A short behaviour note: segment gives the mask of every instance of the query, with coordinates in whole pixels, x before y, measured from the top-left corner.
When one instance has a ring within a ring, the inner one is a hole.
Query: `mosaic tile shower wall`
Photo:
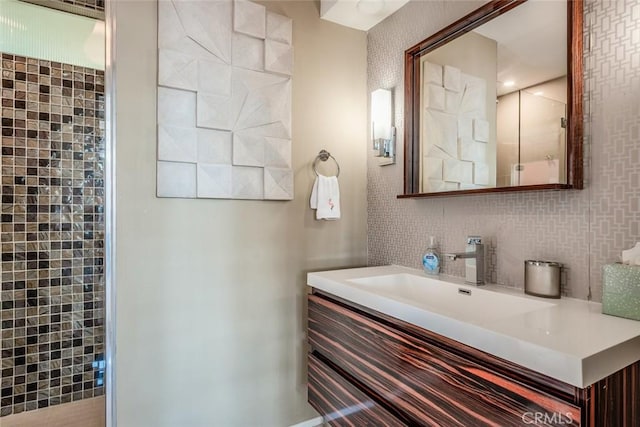
[[[1,416],[7,415],[100,395],[104,393],[104,272],[104,76],[102,71],[36,59],[3,54],[1,66],[2,78],[2,133],[1,240],[2,250],[1,317],[2,327]]]
[[[585,190],[579,191],[509,194],[417,200],[399,200],[395,198],[403,189],[403,149],[398,150],[397,166],[380,168],[372,156],[368,163],[368,249],[370,265],[397,264],[420,268],[420,258],[428,245],[428,235],[436,235],[443,253],[463,249],[466,234],[481,234],[489,245],[488,280],[509,286],[523,287],[524,259],[547,259],[559,261],[566,266],[563,281],[563,295],[586,299],[590,296],[600,302],[602,291],[601,265],[616,261],[622,249],[630,248],[640,237],[640,154],[638,118],[640,114],[640,45],[637,40],[640,29],[640,5],[635,0],[586,0],[585,5],[585,33],[591,37],[592,50],[585,52],[586,111],[590,111],[585,142]],[[368,33],[368,86],[370,91],[380,88],[392,88],[394,92],[395,121],[399,135],[403,135],[403,51],[480,6],[484,1],[412,1]],[[443,260],[443,273],[464,277],[464,263]]]

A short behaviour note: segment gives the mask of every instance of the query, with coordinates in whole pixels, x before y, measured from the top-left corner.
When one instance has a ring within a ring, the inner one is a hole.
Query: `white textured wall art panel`
[[[197,78],[198,76],[198,61],[193,55],[185,54],[177,51],[166,49],[159,49],[159,68],[158,83],[166,87],[196,91],[198,84]]]
[[[272,40],[292,45],[292,21],[290,18],[271,12],[267,12],[266,31],[266,38]]]
[[[195,163],[197,160],[197,129],[194,127],[182,127],[166,125],[158,125],[158,160],[185,162],[191,162]]]
[[[473,139],[473,119],[469,117],[458,117],[458,138],[461,140],[469,140]]]
[[[474,162],[474,184],[481,185],[489,185],[489,168],[487,164],[482,162]]]
[[[293,73],[293,50],[291,46],[287,44],[271,40],[267,40],[265,46],[265,70],[290,75]]]
[[[443,159],[439,158],[429,157],[424,157],[424,173],[423,178],[427,180],[443,180]]]
[[[230,59],[231,47],[230,43],[232,32],[232,26],[230,20],[232,5],[231,1],[172,1],[180,20],[179,25],[190,39],[206,49],[210,53],[224,62],[228,63]],[[177,31],[177,29],[171,29],[171,31]],[[164,31],[163,27],[160,31]]]
[[[472,76],[465,74],[461,74],[461,79],[464,85],[464,92],[462,96],[459,112],[462,115],[466,117],[477,118],[487,118],[486,108],[487,90],[487,85],[485,80],[481,78]]]
[[[293,190],[293,171],[288,168],[276,168],[266,167],[264,170],[264,180],[265,198],[275,200],[286,200],[288,196]]]
[[[451,66],[445,65],[444,68],[444,75],[443,84],[446,89],[455,92],[459,92],[461,88],[461,73],[460,69]]]
[[[460,154],[459,158],[462,160],[476,162],[487,162],[487,144],[481,142],[477,142],[471,139],[459,138],[459,148]]]
[[[443,176],[445,181],[463,183],[468,184],[472,183],[473,179],[473,162],[462,161],[454,159],[449,159],[444,161]]]
[[[214,95],[204,92],[197,92],[197,127],[226,130],[232,130],[233,119],[231,99],[230,97]]]
[[[291,87],[290,78],[247,70],[233,69],[233,111],[236,118],[235,121],[234,130],[243,130],[252,128],[264,136],[280,137],[289,138],[291,131]]]
[[[424,108],[428,108],[432,110],[445,110],[445,92],[444,88],[440,85],[430,83],[425,85],[423,93],[423,104]]]
[[[222,62],[208,59],[198,59],[197,78],[197,86],[193,89],[203,93],[228,97],[231,96],[231,66]]]
[[[460,189],[460,184],[456,182],[451,182],[440,180],[428,179],[427,187],[428,191],[454,191]]]
[[[183,127],[195,127],[196,123],[196,98],[195,93],[191,92],[159,87],[158,92],[158,125],[171,125]]]
[[[227,46],[223,52],[212,53],[208,50],[196,40],[190,37],[186,29],[184,28],[176,6],[172,1],[163,0],[158,2],[158,25],[159,29],[158,36],[158,46],[161,52],[165,49],[190,55],[197,58],[213,58],[217,57],[226,59],[221,61],[228,63],[230,61],[231,43],[231,32],[228,26],[220,28],[223,34],[219,37],[224,39],[223,45]],[[221,16],[225,16],[225,12]]]
[[[473,135],[475,140],[479,142],[488,142],[489,138],[489,121],[482,119],[474,119],[473,124]]]
[[[197,196],[204,198],[232,198],[232,177],[233,167],[229,165],[219,164],[214,164],[198,163],[197,168],[197,182],[198,180]]]
[[[236,32],[243,33],[256,38],[264,39],[266,31],[266,10],[264,6],[245,0],[235,0],[234,11],[234,29]]]
[[[265,166],[284,168],[292,168],[291,155],[291,140],[288,139],[265,137],[264,156]]]
[[[467,188],[479,186],[479,182],[473,182],[473,162],[487,162],[487,146],[478,142],[488,142],[490,134],[489,122],[485,120],[486,82],[482,79],[462,73],[460,68],[424,61],[422,65],[423,80],[422,120],[422,152],[426,153],[422,174],[422,191],[438,191],[433,188],[441,188],[443,192],[446,185],[440,185],[438,176],[440,169],[436,165],[435,176],[431,176],[430,166],[436,157],[444,160],[444,178],[446,182],[458,183]]]
[[[191,163],[171,162],[159,161],[157,165],[157,193],[158,197],[172,197],[191,198],[196,197],[196,163]]]
[[[291,77],[293,70],[292,24],[291,18],[266,11],[264,6],[245,0],[160,0],[158,22],[159,69],[158,74],[158,155],[157,196],[165,197],[256,199],[289,200],[293,199],[293,177],[291,160]]]
[[[264,167],[264,154],[265,138],[257,132],[252,129],[246,129],[248,130],[235,132],[233,136],[233,164],[243,166],[253,166]]]
[[[445,90],[445,111],[450,114],[458,114],[460,110],[462,95],[463,94],[457,91]]]
[[[428,62],[425,62],[423,72],[423,82],[430,83],[439,87],[443,86],[443,68],[441,65]]]
[[[264,199],[264,169],[257,167],[244,167],[234,166],[232,172],[232,177],[233,197],[240,199]]]
[[[424,127],[425,141],[428,141],[426,152],[428,156],[446,158],[458,158],[457,135],[457,117],[453,115],[429,109],[427,109],[424,115]],[[438,154],[441,152],[445,154]]]
[[[236,67],[259,71],[263,71],[265,68],[265,41],[241,34],[234,34],[233,37],[232,48],[232,65]]]
[[[206,164],[217,163],[230,165],[232,157],[232,134],[231,132],[197,128],[197,162]]]

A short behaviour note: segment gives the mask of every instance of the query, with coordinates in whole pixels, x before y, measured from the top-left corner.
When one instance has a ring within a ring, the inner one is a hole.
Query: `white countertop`
[[[459,278],[440,276],[439,280],[453,287],[455,292],[460,288],[492,291],[483,295],[483,306],[497,292],[496,300],[503,301],[506,295],[533,300],[523,302],[533,306],[525,312],[514,312],[509,306],[503,309],[487,308],[487,316],[466,316],[463,311],[441,309],[436,301],[425,302],[370,289],[351,280],[399,274],[427,278],[422,271],[398,266],[382,266],[308,273],[307,282],[310,286],[423,328],[575,386],[584,388],[640,359],[640,322],[601,314],[601,304],[568,298],[549,299],[527,296],[520,290],[494,285],[476,287],[467,285]],[[430,281],[425,281],[425,286],[429,286]]]

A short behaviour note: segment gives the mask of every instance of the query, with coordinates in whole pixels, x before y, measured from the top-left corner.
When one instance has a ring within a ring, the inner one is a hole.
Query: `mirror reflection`
[[[419,143],[419,192],[424,193],[501,187],[567,183],[567,5],[565,1],[530,0],[461,36],[420,56]]]

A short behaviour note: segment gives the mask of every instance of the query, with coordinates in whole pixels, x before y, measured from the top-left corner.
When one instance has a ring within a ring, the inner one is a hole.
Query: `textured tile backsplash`
[[[1,311],[2,333],[0,348],[2,364],[1,381],[1,412],[2,416],[103,394],[104,354],[104,174],[104,76],[102,71],[53,62],[4,54],[2,58],[2,175],[1,198],[2,217],[1,232],[2,259]]]
[[[634,0],[587,0],[585,4],[585,33],[591,37],[592,50],[585,52],[585,102],[590,115],[586,118],[585,163],[586,189],[578,191],[522,193],[415,200],[399,200],[395,197],[403,191],[403,149],[398,150],[397,166],[379,167],[371,154],[368,163],[368,228],[370,265],[397,264],[419,268],[421,256],[426,249],[429,235],[436,235],[442,252],[462,250],[467,234],[481,234],[489,245],[488,280],[510,286],[523,287],[524,259],[545,259],[559,261],[567,267],[563,279],[564,295],[587,299],[590,288],[594,300],[600,301],[602,293],[601,265],[616,261],[622,249],[630,248],[640,237],[640,52],[640,5]],[[368,87],[370,91],[380,88],[392,88],[394,92],[395,121],[399,135],[403,135],[403,58],[404,50],[480,6],[482,1],[412,1],[368,33]],[[443,260],[443,272],[464,277],[464,263]]]

